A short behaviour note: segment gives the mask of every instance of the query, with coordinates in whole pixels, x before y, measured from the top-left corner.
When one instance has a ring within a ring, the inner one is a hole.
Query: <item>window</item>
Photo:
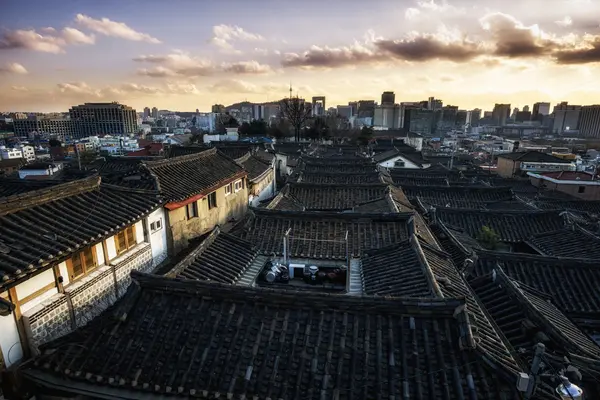
[[[587,187],[583,186],[579,186],[578,191],[578,193],[585,193],[585,188]]]
[[[151,232],[155,232],[161,229],[162,227],[162,218],[151,223],[150,226]]]
[[[73,255],[70,259],[67,260],[67,267],[69,275],[70,281],[77,279],[83,276],[92,270],[97,266],[97,259],[95,246],[90,246]]]
[[[208,204],[209,210],[217,207],[217,199],[216,192],[213,192],[208,195]]]
[[[232,192],[232,185],[230,182],[229,184],[225,186],[225,194],[226,196],[231,194]]]
[[[240,191],[243,187],[243,185],[242,180],[239,180],[234,183],[235,192],[236,192]]]
[[[401,160],[397,160],[399,161],[395,161],[394,165],[396,166],[394,167],[405,167],[405,162]]]
[[[135,226],[133,225],[120,232],[115,235],[115,246],[118,255],[128,250],[133,247],[137,244],[136,239]]]
[[[198,209],[197,202],[195,201],[186,205],[186,217],[188,220],[193,218],[198,217]]]

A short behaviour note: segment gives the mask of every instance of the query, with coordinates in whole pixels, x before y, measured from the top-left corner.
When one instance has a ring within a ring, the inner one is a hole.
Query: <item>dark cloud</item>
[[[555,54],[556,61],[560,64],[580,64],[595,63],[600,62],[600,37],[596,37],[594,41],[590,43],[589,47],[582,49],[568,50],[560,51]]]
[[[302,67],[333,68],[368,63],[376,61],[378,56],[370,49],[358,44],[351,46],[336,48],[313,46],[307,51],[302,54],[290,53],[286,54],[281,62],[283,67]]]
[[[407,61],[422,62],[433,60],[446,60],[456,62],[463,62],[468,61],[476,57],[482,53],[480,48],[475,44],[463,41],[447,43],[439,40],[432,36],[425,35],[409,40],[382,40],[375,42],[375,47],[384,52],[388,55],[394,58]]]

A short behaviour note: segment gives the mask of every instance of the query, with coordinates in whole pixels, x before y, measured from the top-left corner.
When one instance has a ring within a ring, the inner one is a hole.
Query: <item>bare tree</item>
[[[280,109],[282,116],[288,120],[294,129],[295,139],[296,141],[300,141],[301,131],[307,120],[311,118],[312,109],[310,103],[306,103],[304,100],[297,97],[292,97],[281,100]]]

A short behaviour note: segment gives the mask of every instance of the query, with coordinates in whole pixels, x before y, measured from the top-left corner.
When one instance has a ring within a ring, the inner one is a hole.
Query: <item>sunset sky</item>
[[[519,107],[539,101],[600,104],[600,0],[473,0],[305,0],[298,2],[283,0],[164,0],[3,0],[0,19],[0,111],[65,111],[72,105],[83,102],[118,101],[140,110],[145,106],[184,111],[209,110],[212,103],[228,104],[243,100],[260,102],[279,99],[288,94],[290,82],[301,97],[327,96],[327,106],[363,99],[379,100],[382,90],[395,90],[397,102],[424,100],[431,95],[465,109],[478,107],[489,111],[495,102],[506,102]]]

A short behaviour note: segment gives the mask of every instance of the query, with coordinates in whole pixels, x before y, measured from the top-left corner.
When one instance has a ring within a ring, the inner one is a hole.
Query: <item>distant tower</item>
[[[290,99],[294,96],[292,96],[292,85],[290,81],[290,87],[289,92],[290,90],[290,97],[289,95]]]

